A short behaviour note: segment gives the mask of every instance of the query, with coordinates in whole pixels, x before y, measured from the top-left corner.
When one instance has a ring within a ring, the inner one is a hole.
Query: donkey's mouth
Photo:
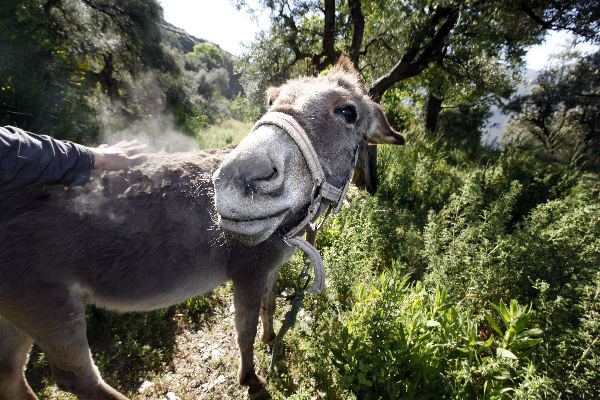
[[[255,245],[267,239],[270,235],[274,233],[284,219],[287,214],[288,209],[283,210],[270,215],[257,218],[231,217],[219,214],[219,218],[218,222],[220,227],[232,234],[239,240],[248,245]]]
[[[288,207],[282,210],[266,216],[257,217],[251,216],[226,216],[222,214],[219,214],[220,218],[234,223],[251,223],[266,220],[270,220],[284,215],[288,211]]]

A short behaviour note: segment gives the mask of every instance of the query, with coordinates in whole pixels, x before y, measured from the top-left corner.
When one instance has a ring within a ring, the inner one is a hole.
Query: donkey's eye
[[[355,107],[351,105],[348,105],[344,106],[338,107],[333,111],[338,114],[342,115],[347,123],[352,123],[356,121],[357,117],[357,115]]]

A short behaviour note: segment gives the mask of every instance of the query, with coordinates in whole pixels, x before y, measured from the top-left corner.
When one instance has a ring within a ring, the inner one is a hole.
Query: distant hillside
[[[220,48],[220,45],[208,41],[204,39],[198,38],[188,33],[184,30],[162,20],[161,25],[165,42],[173,49],[182,56],[184,56],[194,51],[194,45],[205,43],[212,43],[220,52],[223,60],[222,67],[227,71],[228,77],[228,88],[222,93],[226,98],[230,99],[234,97],[243,90],[239,80],[239,74],[234,74],[233,65],[234,56],[230,53]],[[209,72],[215,68],[209,63],[205,65],[207,72]]]
[[[201,39],[189,34],[184,30],[173,25],[163,20],[162,20],[161,24],[161,28],[165,31],[170,33],[173,35],[166,35],[167,37],[171,36],[177,39],[176,41],[170,41],[170,44],[174,47],[179,48],[183,53],[187,53],[193,51],[194,45],[206,42],[206,39]],[[223,50],[224,54],[229,54],[228,53]],[[214,44],[218,47],[220,46]]]

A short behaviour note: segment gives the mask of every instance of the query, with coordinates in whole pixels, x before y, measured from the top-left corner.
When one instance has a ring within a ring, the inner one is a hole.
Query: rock
[[[168,392],[166,395],[167,400],[181,400],[181,398],[176,395],[172,392]]]
[[[216,359],[220,358],[223,354],[221,350],[216,349],[211,352],[211,359]]]
[[[139,387],[138,391],[139,393],[143,393],[145,390],[154,385],[154,383],[149,381],[144,381],[140,387]]]

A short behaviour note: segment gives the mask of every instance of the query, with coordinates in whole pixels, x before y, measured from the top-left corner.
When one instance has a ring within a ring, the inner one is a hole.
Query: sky
[[[159,0],[164,12],[164,16],[166,21],[186,31],[192,35],[215,43],[225,50],[236,55],[241,55],[244,51],[244,44],[249,44],[254,38],[256,33],[269,27],[269,20],[268,15],[261,15],[258,20],[253,20],[246,12],[237,10],[229,0]],[[545,66],[551,55],[560,52],[569,38],[569,34],[565,32],[551,32],[543,45],[533,46],[529,51],[526,57],[527,66],[529,69],[540,70]],[[580,44],[577,49],[585,53],[597,50],[598,46],[593,46],[589,44]],[[247,0],[251,4],[256,4],[258,0]]]
[[[547,64],[553,54],[560,53],[565,47],[569,41],[573,39],[572,35],[565,31],[551,31],[547,36],[545,42],[541,45],[537,45],[530,48],[525,58],[528,69],[541,70]],[[598,50],[599,45],[592,45],[588,43],[581,43],[576,46],[577,50],[584,54],[590,53]]]
[[[249,44],[254,38],[256,33],[270,26],[268,15],[261,16],[259,20],[255,21],[244,11],[238,11],[229,0],[159,0],[164,12],[164,17],[166,21],[184,30],[194,36],[217,44],[225,50],[235,55],[240,55],[245,51],[242,43]],[[250,4],[256,4],[257,0],[248,0]]]

